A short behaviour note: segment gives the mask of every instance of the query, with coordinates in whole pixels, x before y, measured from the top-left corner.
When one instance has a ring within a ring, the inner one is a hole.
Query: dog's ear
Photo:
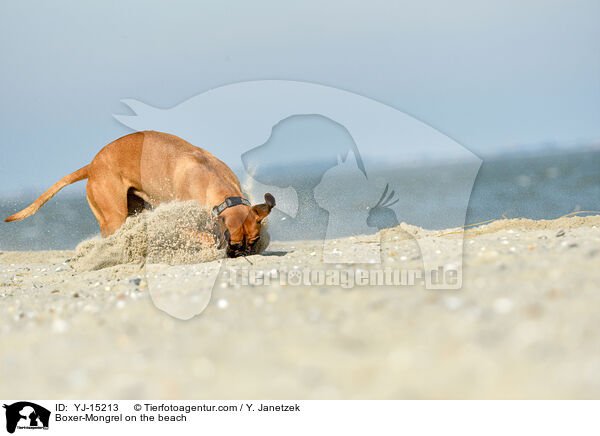
[[[266,193],[264,197],[266,203],[253,206],[252,208],[257,215],[258,216],[257,221],[260,222],[270,213],[272,209],[276,204],[275,199],[270,193]]]

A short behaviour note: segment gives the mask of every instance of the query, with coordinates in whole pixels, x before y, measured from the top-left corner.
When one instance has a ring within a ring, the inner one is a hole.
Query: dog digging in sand
[[[106,237],[116,232],[128,217],[148,207],[154,207],[165,202],[194,200],[201,206],[211,210],[214,218],[211,234],[195,229],[190,229],[190,238],[202,241],[214,241],[213,233],[217,235],[216,242],[219,246],[227,243],[227,256],[232,257],[254,253],[259,241],[261,222],[271,211],[276,201],[270,193],[265,194],[265,203],[251,206],[249,201],[243,198],[240,183],[235,175],[227,165],[205,150],[201,149],[174,135],[151,131],[145,131],[127,135],[105,146],[88,165],[62,178],[27,208],[7,218],[6,222],[21,220],[34,214],[63,187],[87,178],[87,200],[99,224],[102,236]]]

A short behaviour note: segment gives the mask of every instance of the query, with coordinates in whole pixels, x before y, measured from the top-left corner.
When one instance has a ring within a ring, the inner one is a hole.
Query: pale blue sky
[[[600,139],[600,1],[522,1],[486,2],[467,0],[450,2],[440,0],[415,2],[314,1],[194,2],[104,1],[93,5],[87,2],[47,1],[2,2],[0,6],[0,102],[0,194],[49,186],[61,177],[87,163],[103,145],[131,131],[111,117],[113,113],[129,113],[119,100],[131,97],[159,107],[170,107],[211,88],[241,81],[264,79],[285,79],[312,82],[338,87],[383,102],[422,120],[480,155],[514,146],[549,141],[567,143]]]

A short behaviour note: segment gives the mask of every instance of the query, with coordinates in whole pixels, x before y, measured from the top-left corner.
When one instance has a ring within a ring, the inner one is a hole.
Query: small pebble
[[[448,309],[453,311],[459,309],[462,305],[463,303],[461,298],[452,296],[454,297],[447,297],[443,300],[445,305]]]
[[[565,235],[565,231],[561,229],[562,230],[560,230],[556,233],[556,237],[561,237]]]
[[[507,298],[499,298],[495,300],[493,304],[493,308],[496,313],[503,314],[507,314],[513,309],[514,305],[513,301]]]
[[[64,320],[60,319],[55,319],[52,324],[52,329],[54,333],[63,333],[67,331],[68,327],[68,325]]]

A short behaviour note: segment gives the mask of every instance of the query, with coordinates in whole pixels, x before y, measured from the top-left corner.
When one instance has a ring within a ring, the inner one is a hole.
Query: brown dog
[[[271,194],[265,194],[265,203],[252,206],[243,198],[239,181],[229,167],[207,151],[197,147],[174,135],[151,131],[144,131],[125,136],[105,146],[96,156],[90,164],[63,178],[49,189],[27,208],[7,218],[6,222],[21,220],[35,213],[63,187],[87,178],[87,200],[99,224],[102,236],[106,237],[118,230],[129,216],[140,211],[146,204],[154,207],[164,202],[194,200],[214,213],[215,221],[228,245],[227,252],[230,257],[251,253],[258,242],[261,223],[275,205],[275,200]],[[205,233],[194,231],[196,237],[210,237]]]

